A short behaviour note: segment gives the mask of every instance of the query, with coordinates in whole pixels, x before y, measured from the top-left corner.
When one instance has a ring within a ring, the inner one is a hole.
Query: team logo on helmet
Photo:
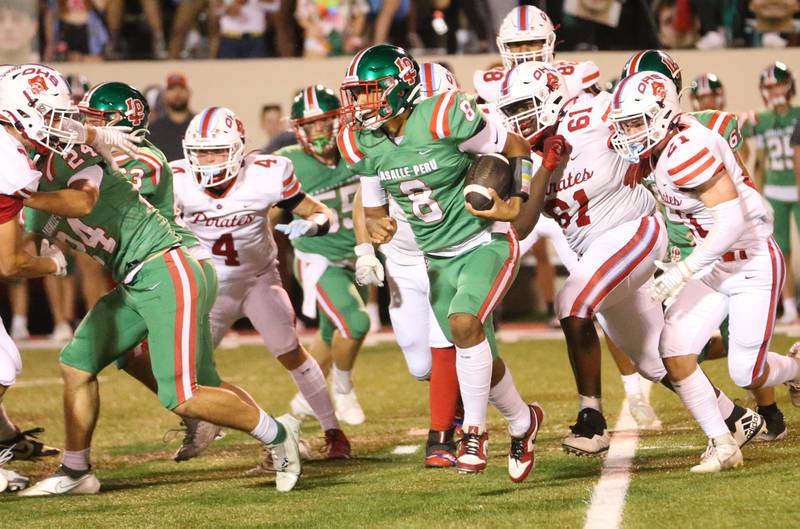
[[[145,118],[145,111],[143,103],[138,99],[130,97],[125,100],[126,106],[126,111],[125,116],[132,125],[139,126]]]
[[[45,80],[43,76],[38,75],[27,80],[34,95],[47,91],[48,88]]]
[[[417,72],[411,60],[408,57],[402,56],[396,58],[394,63],[399,71],[398,75],[402,80],[411,85],[415,84],[417,75]]]
[[[559,86],[559,82],[558,77],[554,74],[548,71],[546,74],[547,76],[547,86],[552,90],[556,90]]]
[[[662,99],[666,97],[666,89],[663,83],[659,81],[653,81],[649,84],[651,84],[651,88],[654,95]]]

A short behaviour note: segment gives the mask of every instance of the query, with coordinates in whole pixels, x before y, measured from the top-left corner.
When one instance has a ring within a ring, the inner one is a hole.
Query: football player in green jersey
[[[333,400],[339,418],[350,425],[364,423],[365,417],[353,387],[351,374],[356,357],[370,326],[370,319],[365,307],[367,288],[356,285],[353,266],[355,241],[352,217],[353,198],[359,187],[358,177],[340,156],[336,145],[339,123],[340,100],[332,91],[320,85],[312,85],[300,90],[293,99],[290,118],[299,143],[282,149],[274,153],[290,159],[304,192],[328,206],[334,215],[327,235],[312,238],[300,237],[291,240],[295,253],[294,271],[304,291],[303,314],[314,318],[319,307],[319,332],[311,350],[326,375],[332,371]],[[292,410],[298,415],[311,415],[311,408],[299,392],[292,400]]]
[[[207,317],[217,295],[217,276],[209,254],[200,244],[197,238],[176,215],[173,193],[172,171],[162,151],[145,138],[134,157],[119,151],[112,152],[120,173],[131,182],[136,190],[169,222],[170,226],[182,240],[183,244],[202,266],[207,295],[203,302],[202,313]],[[126,126],[135,131],[146,131],[149,123],[150,111],[148,102],[142,93],[134,87],[122,82],[104,82],[90,89],[78,106],[85,123],[98,126]],[[173,457],[177,462],[191,459],[204,450],[220,431],[219,426],[189,417],[181,417],[187,430],[181,446]],[[157,394],[157,383],[153,377],[147,344],[143,343],[118,360],[116,364]],[[210,324],[206,323],[202,328],[210,334]]]
[[[526,406],[498,355],[493,337],[491,315],[513,280],[520,260],[515,232],[493,232],[491,221],[472,214],[464,207],[464,176],[476,153],[501,153],[507,157],[515,175],[514,196],[509,199],[517,215],[528,192],[533,171],[529,144],[520,136],[506,132],[500,123],[484,118],[473,98],[456,90],[419,102],[419,65],[403,48],[382,44],[361,51],[350,62],[341,88],[349,123],[339,131],[338,144],[342,156],[361,178],[361,191],[366,221],[373,243],[388,243],[396,229],[396,222],[389,216],[388,205],[390,195],[406,216],[419,246],[427,258],[431,303],[442,330],[457,348],[456,366],[464,409],[464,433],[456,465],[460,472],[479,472],[486,468],[487,454],[486,410],[491,386],[494,381],[493,401],[509,421],[512,444],[508,459],[510,476],[515,482],[524,480],[532,468],[534,443],[543,414],[539,405]]]
[[[62,241],[102,262],[120,284],[91,310],[60,357],[65,399],[66,435],[64,458],[57,473],[22,492],[28,496],[99,492],[100,483],[91,471],[89,453],[99,408],[97,373],[148,335],[161,404],[179,413],[207,420],[249,433],[278,453],[277,489],[287,491],[295,486],[300,472],[296,419],[275,420],[258,407],[244,390],[220,381],[210,360],[210,344],[201,329],[204,321],[200,308],[207,291],[200,266],[181,245],[181,241],[158,212],[144,201],[125,179],[108,168],[89,146],[70,147],[73,136],[64,132],[64,120],[73,112],[63,76],[46,67],[21,67],[0,77],[0,106],[3,128],[27,150],[40,152],[37,169],[43,173],[39,189],[25,201],[29,207],[25,225],[40,236]]]
[[[736,115],[723,111],[724,95],[722,84],[714,74],[703,74],[692,82],[692,103],[695,111],[690,114],[702,124],[708,128],[716,131],[725,138],[747,174],[743,153],[747,149]],[[752,391],[758,405],[757,412],[765,418],[766,430],[758,434],[757,439],[765,441],[781,440],[787,434],[783,413],[778,409],[773,388],[760,388]],[[627,62],[622,74],[631,74],[640,71],[657,71],[672,79],[677,89],[681,88],[680,67],[664,51],[648,50],[652,58],[642,60],[643,51],[636,54]],[[682,260],[689,256],[693,250],[695,243],[690,231],[680,220],[671,219],[659,201],[668,234],[668,255],[670,260],[674,262]],[[726,357],[728,348],[728,324],[726,319],[720,327],[720,336],[711,339],[698,357],[698,362]],[[750,411],[737,405],[732,415],[725,419],[732,431],[747,422]],[[654,181],[647,170],[647,174],[641,181],[653,190]],[[720,105],[719,109],[713,105]]]
[[[775,62],[766,67],[760,74],[759,87],[766,109],[756,113],[751,113],[742,125],[742,134],[745,138],[756,137],[755,181],[772,207],[774,214],[774,238],[786,258],[787,270],[782,294],[783,316],[779,321],[783,323],[794,323],[798,317],[795,295],[796,288],[794,275],[791,266],[790,228],[791,216],[800,230],[800,198],[795,176],[793,150],[790,144],[790,138],[800,116],[800,107],[791,105],[795,92],[795,80],[793,74],[786,65],[780,62]]]

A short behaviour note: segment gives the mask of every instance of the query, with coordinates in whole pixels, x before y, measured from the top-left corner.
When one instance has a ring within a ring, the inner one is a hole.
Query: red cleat
[[[327,448],[327,459],[349,459],[351,456],[351,446],[344,432],[340,429],[329,429],[324,432],[326,448]]]
[[[535,466],[535,443],[537,435],[544,418],[544,411],[538,403],[533,403],[529,405],[531,419],[531,423],[529,429],[523,437],[517,438],[512,437],[510,450],[508,456],[508,472],[512,481],[518,483],[524,481]]]
[[[477,473],[482,471],[487,467],[488,451],[488,431],[479,432],[479,426],[468,426],[461,441],[456,467],[460,473]]]

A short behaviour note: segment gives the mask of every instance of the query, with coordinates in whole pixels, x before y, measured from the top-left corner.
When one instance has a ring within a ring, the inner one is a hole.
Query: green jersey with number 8
[[[295,174],[301,185],[304,192],[323,203],[332,210],[333,218],[327,235],[315,237],[301,237],[290,242],[296,249],[308,253],[319,254],[333,261],[341,261],[354,258],[355,235],[353,229],[352,210],[354,197],[359,188],[359,177],[349,168],[344,160],[340,159],[335,167],[329,167],[307,153],[298,144],[280,149],[275,154],[289,158],[294,166]]]
[[[472,215],[466,210],[463,192],[465,174],[473,159],[473,155],[462,151],[459,146],[477,134],[486,124],[474,98],[461,92],[446,92],[438,96],[424,100],[416,105],[408,118],[403,136],[392,140],[381,130],[354,130],[351,125],[342,128],[338,138],[339,150],[357,174],[378,179],[382,188],[394,198],[405,214],[419,246],[426,254],[455,255],[474,246],[470,243],[489,233],[491,223]]]
[[[142,262],[156,252],[180,245],[181,240],[170,227],[166,219],[138,193],[124,177],[107,169],[101,158],[92,149],[85,145],[74,146],[63,157],[53,153],[37,162],[37,167],[42,173],[38,191],[45,192],[67,189],[72,181],[84,179],[99,183],[100,192],[97,203],[89,214],[81,218],[65,218],[30,208],[25,208],[25,227],[27,231],[39,234],[49,239],[63,241],[75,250],[86,253],[105,266],[111,273],[115,281],[122,281],[135,265]]]

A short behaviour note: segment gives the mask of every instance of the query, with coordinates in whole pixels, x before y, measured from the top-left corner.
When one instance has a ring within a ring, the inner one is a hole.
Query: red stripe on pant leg
[[[570,317],[576,317],[581,312],[581,307],[586,303],[586,299],[595,287],[613,267],[627,255],[642,239],[647,229],[647,222],[650,217],[643,217],[637,231],[628,243],[606,261],[603,264],[591,278],[587,284],[581,291],[573,304],[569,314]]]
[[[317,285],[317,290],[318,294],[326,303],[320,305],[322,308],[334,322],[338,320],[342,331],[346,338],[352,339],[352,334],[343,315],[338,310],[329,297],[320,285]],[[328,306],[331,313],[325,310],[325,305]]]
[[[192,269],[186,257],[181,250],[175,250],[186,271],[190,295],[191,305],[189,308],[190,312],[189,343],[189,369],[192,392],[196,390],[197,385],[196,370],[196,342],[198,334],[197,325],[197,313],[198,295],[195,281],[197,280]]]
[[[761,373],[766,357],[767,349],[773,333],[776,314],[777,300],[780,294],[782,283],[782,279],[783,257],[778,248],[776,253],[774,239],[769,239],[768,244],[771,264],[772,282],[769,307],[764,335],[754,367],[751,377],[751,383],[754,383]]]
[[[179,405],[187,399],[183,389],[182,380],[182,363],[181,338],[183,330],[182,316],[184,311],[183,294],[183,288],[178,269],[170,251],[163,255],[176,292],[176,308],[174,340],[174,362],[176,393]]]
[[[590,305],[591,307],[591,312],[594,313],[597,307],[611,291],[633,272],[652,251],[656,244],[660,233],[660,227],[657,221],[655,231],[645,250],[613,281],[598,294]]]
[[[512,282],[510,277],[504,284],[504,276],[515,266],[518,259],[519,248],[516,242],[516,236],[512,227],[507,234],[507,239],[509,243],[509,256],[502,267],[495,280],[489,292],[479,310],[477,315],[482,324],[486,319],[510,286]],[[496,292],[502,286],[503,292],[497,297],[497,301],[493,302],[492,301]]]

